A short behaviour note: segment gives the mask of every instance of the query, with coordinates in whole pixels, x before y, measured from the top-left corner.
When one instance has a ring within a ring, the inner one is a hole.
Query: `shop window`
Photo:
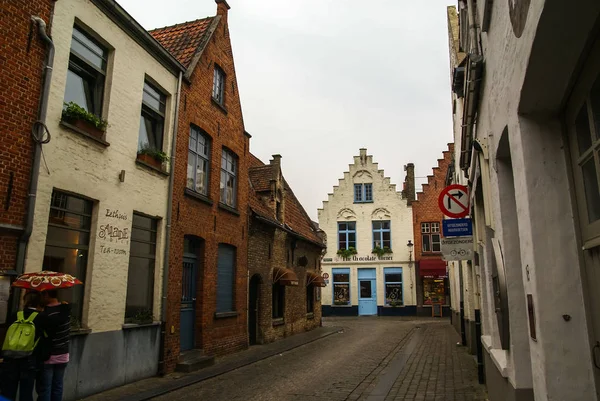
[[[439,303],[446,304],[445,289],[445,282],[444,278],[423,278],[424,305],[431,305],[434,303]]]
[[[306,286],[306,293],[307,309],[307,313],[313,313],[314,311],[314,295],[315,291],[314,290],[314,285],[310,284]]]
[[[163,147],[163,139],[166,103],[166,95],[145,80],[143,91],[138,143],[138,152],[144,149],[162,151]]]
[[[354,184],[354,203],[360,203],[373,202],[373,196],[372,185],[370,182],[365,184]]]
[[[210,163],[210,140],[208,136],[198,128],[190,127],[190,133],[188,151],[187,182],[187,188],[203,195],[208,196]]]
[[[220,202],[230,207],[235,208],[237,195],[236,193],[237,177],[236,178],[237,170],[237,157],[231,152],[223,148],[222,153],[221,165],[220,196]]]
[[[399,306],[403,305],[402,268],[384,268],[385,284],[385,304],[391,306]]]
[[[235,292],[235,270],[236,248],[230,245],[224,244],[219,244],[218,248],[217,297],[216,313],[230,312],[235,310],[235,304],[234,300]]]
[[[338,222],[338,249],[342,250],[352,248],[356,249],[356,222]]]
[[[128,273],[126,307],[125,322],[139,321],[143,315],[145,320],[152,316],[153,303],[156,249],[156,242],[158,220],[134,213],[132,224]]]
[[[76,26],[73,29],[66,85],[64,99],[65,103],[73,102],[96,116],[101,117],[102,111],[102,104],[106,71],[108,50],[96,40],[81,29]]]
[[[391,249],[391,236],[390,221],[372,221],[373,229],[373,248],[379,248],[384,249],[386,248]]]
[[[273,319],[277,319],[284,318],[285,304],[285,286],[278,283],[274,283],[272,287],[272,315]]]
[[[430,222],[421,224],[422,246],[422,252],[441,252],[441,246],[440,223],[438,222]]]
[[[71,304],[74,322],[81,322],[84,293],[89,245],[92,211],[93,205],[91,201],[55,190],[52,194],[50,208],[45,250],[43,264],[43,269],[71,274],[85,283],[62,292],[61,299]]]
[[[333,282],[333,305],[337,306],[341,306],[350,305],[350,269],[344,268],[335,268],[332,270]]]

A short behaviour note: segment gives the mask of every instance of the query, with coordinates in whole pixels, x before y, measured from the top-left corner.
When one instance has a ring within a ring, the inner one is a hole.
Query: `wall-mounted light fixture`
[[[413,244],[411,240],[408,240],[407,247],[408,247],[409,255],[409,269],[412,269],[412,253],[414,244]],[[411,280],[410,288],[412,289],[413,287],[413,280],[412,273],[409,273]]]

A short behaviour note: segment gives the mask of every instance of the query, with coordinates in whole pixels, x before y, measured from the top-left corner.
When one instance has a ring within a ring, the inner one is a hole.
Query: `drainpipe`
[[[37,24],[39,35],[46,44],[48,51],[44,68],[43,79],[43,87],[41,95],[37,118],[32,128],[32,137],[34,145],[33,162],[30,177],[30,183],[28,193],[28,198],[26,208],[26,221],[24,229],[17,246],[16,271],[18,275],[24,273],[25,258],[27,246],[32,233],[35,206],[36,200],[42,145],[50,142],[50,136],[45,123],[48,105],[49,94],[54,56],[54,46],[53,42],[46,32],[46,24],[44,20],[36,16],[31,17],[32,22]],[[11,307],[15,308],[19,301],[13,298]],[[46,139],[43,138],[47,134]]]
[[[160,344],[159,365],[159,374],[165,375],[165,345],[167,333],[166,321],[167,317],[168,284],[169,272],[170,235],[171,230],[174,181],[174,174],[176,155],[180,98],[183,73],[180,70],[179,75],[176,96],[174,118],[173,131],[170,160],[170,170],[167,207],[166,216],[165,245],[164,249],[163,266],[162,298],[161,309],[161,333],[162,339]]]
[[[477,33],[478,27],[476,20],[476,14],[475,5],[473,0],[467,0],[467,6],[469,30],[469,42],[468,57],[466,69],[466,76],[467,86],[465,96],[465,107],[463,113],[461,141],[461,152],[460,165],[461,169],[465,171],[465,175],[469,178],[469,173],[468,168],[470,163],[473,132],[473,126],[475,122],[475,116],[477,109],[480,85],[482,73],[483,58],[480,51],[478,37]]]

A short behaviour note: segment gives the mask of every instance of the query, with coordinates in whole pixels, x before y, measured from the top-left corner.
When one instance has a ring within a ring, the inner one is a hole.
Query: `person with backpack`
[[[61,401],[63,394],[63,384],[65,372],[69,359],[70,333],[70,325],[71,306],[65,302],[59,302],[57,290],[41,291],[44,310],[42,313],[46,322],[46,327],[47,339],[44,341],[48,343],[48,358],[44,360],[39,370],[36,385],[36,389],[38,396],[38,401]]]
[[[37,345],[45,331],[45,316],[40,314],[42,301],[40,292],[31,291],[24,294],[24,310],[18,312],[7,332],[2,349],[3,360],[2,367],[2,377],[0,381],[0,388],[2,396],[9,400],[14,401],[19,390],[19,401],[33,401],[33,392],[36,376],[36,369],[40,360],[45,358],[41,354],[42,348]]]

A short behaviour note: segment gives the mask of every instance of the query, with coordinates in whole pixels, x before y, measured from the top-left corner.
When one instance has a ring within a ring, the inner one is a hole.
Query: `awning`
[[[447,276],[446,267],[446,261],[439,259],[424,259],[419,262],[419,271],[420,277],[435,278],[441,278]]]
[[[284,268],[275,268],[273,272],[273,283],[279,283],[280,285],[291,286],[298,286],[299,282],[298,278],[294,271],[290,269]]]
[[[322,276],[317,273],[314,271],[307,271],[307,286],[312,285],[318,287],[325,287],[326,285],[325,281]]]

